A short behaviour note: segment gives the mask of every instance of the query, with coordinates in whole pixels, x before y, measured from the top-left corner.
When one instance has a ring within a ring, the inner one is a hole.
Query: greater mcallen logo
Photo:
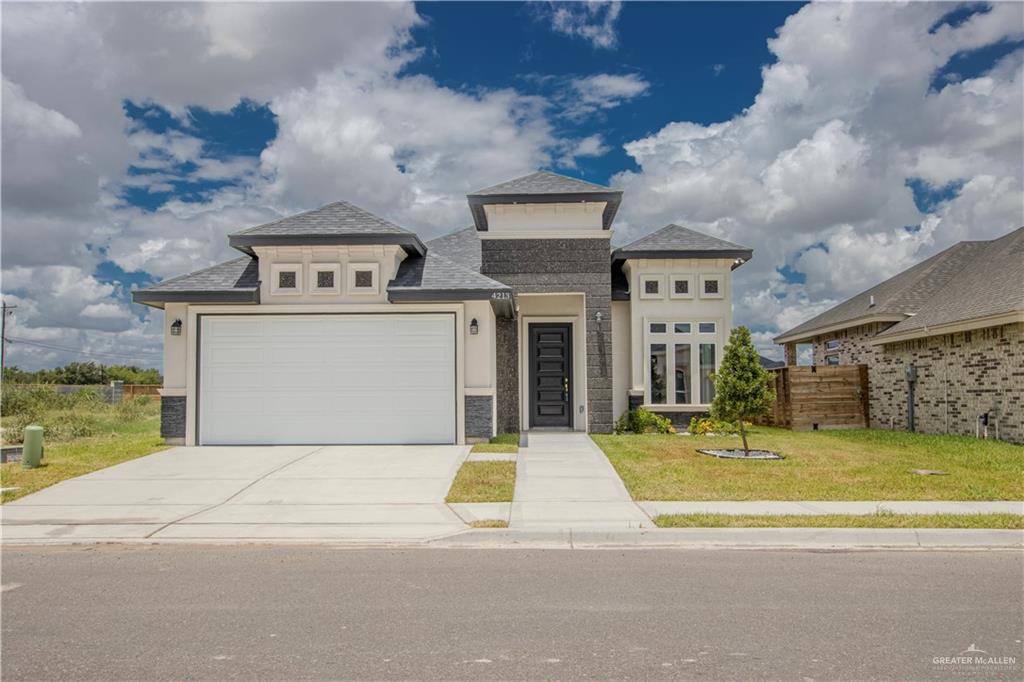
[[[978,648],[972,643],[967,649],[954,656],[937,656],[933,658],[933,664],[942,668],[971,669],[976,671],[983,668],[992,669],[1005,669],[1017,666],[1017,658],[1013,656],[994,656],[985,651]]]

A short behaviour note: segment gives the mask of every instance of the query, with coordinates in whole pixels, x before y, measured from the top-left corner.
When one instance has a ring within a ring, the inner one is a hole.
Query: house
[[[546,428],[609,433],[618,414],[642,404],[682,421],[709,408],[714,388],[710,375],[718,365],[731,327],[731,271],[751,257],[751,250],[674,224],[613,251],[609,240],[622,192],[547,172],[538,172],[467,195],[473,226],[425,243],[414,233],[344,201],[230,234],[229,243],[242,257],[133,292],[135,302],[165,309],[165,331],[162,435],[170,442],[193,444],[308,443],[464,443],[511,431]]]
[[[1017,443],[1024,443],[1024,227],[995,240],[961,242],[775,338],[775,342],[785,345],[787,364],[796,364],[796,344],[812,344],[815,365],[864,364],[868,367],[870,425],[875,428],[898,428],[925,432],[969,435],[984,434]]]

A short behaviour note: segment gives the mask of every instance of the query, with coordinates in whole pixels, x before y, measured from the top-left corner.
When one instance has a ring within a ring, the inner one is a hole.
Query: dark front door
[[[571,366],[572,345],[570,324],[558,323],[529,324],[529,347],[530,369],[529,379],[530,395],[530,427],[572,427]]]

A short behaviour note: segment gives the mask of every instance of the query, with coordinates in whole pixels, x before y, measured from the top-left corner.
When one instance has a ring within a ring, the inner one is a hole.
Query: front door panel
[[[530,396],[530,427],[572,427],[572,374],[571,361],[572,353],[571,328],[569,324],[544,323],[529,325],[529,348],[530,370],[529,378]]]

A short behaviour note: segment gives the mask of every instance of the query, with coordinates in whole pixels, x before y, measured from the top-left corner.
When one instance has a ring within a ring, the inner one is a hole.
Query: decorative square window
[[[377,294],[379,291],[379,263],[353,263],[348,266],[348,293],[353,295],[360,294]]]
[[[661,275],[642,275],[640,283],[640,297],[647,299],[659,299],[663,297],[662,288],[664,277]]]
[[[649,325],[650,333],[657,334],[666,333],[667,329],[666,323],[652,323]]]
[[[700,292],[701,298],[723,298],[723,288],[720,276],[714,276],[702,275],[700,278]]]
[[[302,264],[272,264],[271,269],[271,293],[277,295],[296,295],[302,293],[301,280]]]
[[[703,322],[698,324],[698,329],[699,333],[706,334],[711,334],[716,332],[716,323],[712,322]]]
[[[691,323],[674,323],[674,333],[679,334],[687,334],[691,333]]]
[[[670,297],[674,299],[689,299],[693,298],[693,275],[671,275]]]
[[[324,264],[314,263],[310,265],[310,292],[316,294],[340,294],[340,264]]]

